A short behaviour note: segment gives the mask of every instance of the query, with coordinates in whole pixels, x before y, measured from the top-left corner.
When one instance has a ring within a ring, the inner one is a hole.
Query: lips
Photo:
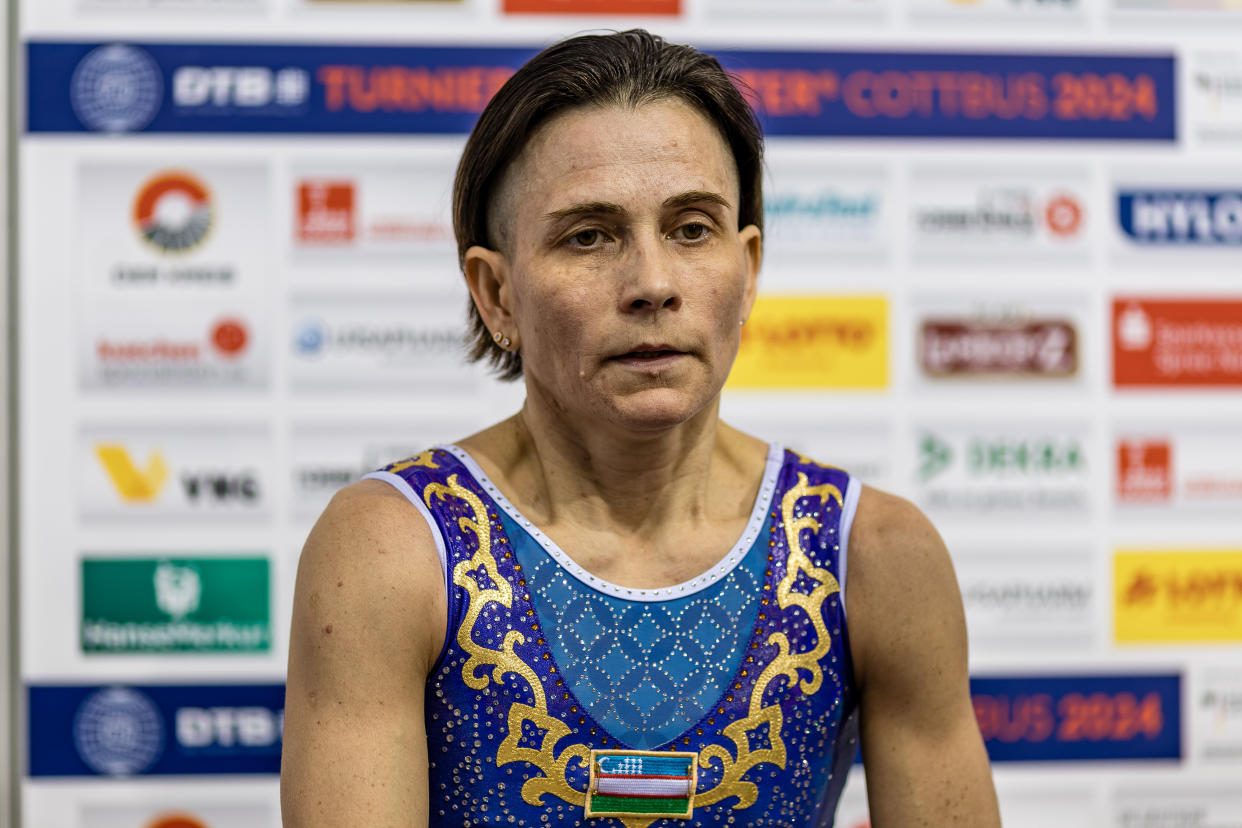
[[[668,344],[646,344],[640,345],[629,351],[616,355],[612,359],[625,360],[637,360],[641,361],[656,360],[667,357],[683,355],[687,353]]]

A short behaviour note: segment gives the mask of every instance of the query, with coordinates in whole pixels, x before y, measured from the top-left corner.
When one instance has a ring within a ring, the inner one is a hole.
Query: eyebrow
[[[623,215],[627,212],[621,205],[611,202],[596,201],[579,203],[547,213],[542,218],[547,222],[556,222],[570,217],[595,214],[612,215]],[[730,202],[719,194],[708,191],[694,190],[668,197],[661,205],[665,208],[679,208],[699,203],[711,203],[727,208],[732,206]]]

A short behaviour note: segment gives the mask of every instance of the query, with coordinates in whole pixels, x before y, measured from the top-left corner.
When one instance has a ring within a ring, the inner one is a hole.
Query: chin
[[[692,396],[681,389],[660,388],[649,389],[625,396],[613,404],[610,419],[619,426],[637,431],[660,431],[682,425],[701,413],[710,400],[696,394]]]

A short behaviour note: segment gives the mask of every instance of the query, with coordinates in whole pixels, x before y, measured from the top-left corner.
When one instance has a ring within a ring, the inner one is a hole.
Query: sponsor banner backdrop
[[[966,615],[972,653],[1005,652],[1016,646],[1054,650],[1083,649],[1091,646],[1098,636],[1094,627],[1098,602],[1093,563],[1089,548],[1048,550],[1003,548],[991,550],[977,550],[962,544],[963,550],[954,549],[952,554]]]
[[[971,679],[971,690],[975,711],[992,762],[1022,761],[1053,762],[1160,759],[1175,760],[1181,759],[1181,676],[1172,674],[1158,675],[1103,675],[992,677]]]
[[[113,426],[92,425],[82,428],[78,440],[81,471],[78,477],[80,512],[84,520],[113,519],[132,521],[169,520],[216,521],[226,516],[233,519],[259,518],[269,515],[273,466],[270,436],[265,426],[221,427],[217,426],[151,427],[122,424]]]
[[[1197,747],[1197,759],[1212,764],[1235,764],[1242,760],[1242,665],[1227,666],[1206,666],[1196,677],[1193,704],[1190,714],[1191,739]]]
[[[29,132],[193,132],[454,133],[467,132],[488,98],[534,50],[490,47],[364,47],[238,44],[103,44],[38,42],[27,44]],[[853,52],[720,51],[714,53],[754,91],[754,104],[769,135],[918,136],[1169,141],[1175,138],[1174,58],[1170,56]],[[132,85],[136,92],[122,100],[107,95],[118,82]]]
[[[821,264],[824,256],[879,260],[891,256],[890,243],[892,232],[892,177],[887,169],[878,165],[831,165],[817,159],[773,153],[765,168],[764,206],[765,285],[770,279],[770,271],[787,259],[795,259],[805,277],[803,287],[820,284],[833,273]],[[818,265],[808,267],[808,258]]]
[[[456,162],[456,153],[439,157],[424,149],[417,157],[419,164],[402,158],[385,165],[330,162],[299,164],[293,170],[294,201],[292,237],[295,263],[304,266],[322,266],[325,261],[354,268],[365,262],[418,270],[427,256],[434,256],[451,276],[457,276],[456,251],[449,212],[451,179],[447,172]]]
[[[19,822],[65,828],[276,828],[285,652],[298,550],[335,491],[377,467],[489,426],[521,407],[525,383],[502,383],[465,360],[468,298],[452,233],[452,181],[468,131],[498,88],[537,50],[574,32],[642,27],[717,55],[744,86],[765,132],[763,272],[720,408],[725,422],[912,500],[946,538],[967,620],[974,701],[1008,828],[1240,828],[1242,761],[1242,101],[1242,0],[285,0],[18,0],[20,113],[15,174],[16,459],[20,680],[30,693],[19,731],[29,735]],[[863,768],[848,781],[836,825],[868,828]]]
[[[29,717],[28,772],[30,776],[122,776],[184,774],[279,774],[283,722],[284,684],[220,685],[69,686],[35,685],[27,688]]]
[[[1117,387],[1242,387],[1242,297],[1154,297],[1120,296],[1112,300],[1113,379]]]
[[[742,330],[740,350],[727,383],[734,388],[842,389],[879,390],[887,387],[889,354],[888,300],[881,296],[764,296],[760,295]]]
[[[129,165],[91,161],[81,169],[77,205],[78,237],[75,245],[84,288],[92,294],[114,295],[132,298],[169,295],[177,296],[266,290],[269,276],[272,234],[266,169],[259,164],[213,165],[188,165],[181,161],[162,166]]]
[[[1023,259],[1052,257],[1083,262],[1087,255],[1090,224],[1088,209],[1088,176],[1085,168],[1013,170],[997,168],[991,170],[974,165],[970,167],[920,167],[912,173],[910,222],[911,246],[916,256],[967,260],[988,253],[1009,258],[1020,252]]]
[[[1234,142],[1242,139],[1242,50],[1199,50],[1191,54],[1188,70],[1190,78],[1187,104],[1188,116],[1199,140],[1212,145],[1235,146]]]
[[[1180,512],[1196,515],[1214,514],[1234,519],[1242,508],[1242,427],[1208,423],[1170,423],[1163,426],[1120,426],[1116,444],[1116,470],[1115,503],[1128,516],[1167,516]]]
[[[479,388],[485,377],[480,369],[464,369],[465,331],[464,296],[330,296],[302,294],[291,301],[290,361],[290,383],[296,390],[333,390],[341,388],[418,389],[464,393]],[[457,285],[457,294],[465,292]]]
[[[1116,552],[1113,559],[1114,591],[1114,631],[1116,641],[1123,644],[1192,643],[1242,643],[1242,550],[1226,549],[1210,550],[1179,549],[1167,551],[1147,550],[1124,550]]]
[[[84,653],[150,653],[173,652],[218,653],[265,652],[271,649],[271,613],[269,561],[265,558],[121,558],[87,557],[81,563],[82,598],[80,644]]]
[[[202,794],[189,797],[189,802],[179,802],[170,797],[150,796],[151,804],[129,805],[85,802],[81,807],[81,828],[271,828],[280,820],[267,803],[261,802],[231,804],[208,801]],[[161,798],[168,803],[162,807],[155,805]]]
[[[1089,427],[1084,423],[1067,422],[1062,424],[1004,425],[947,423],[923,425],[916,433],[915,501],[934,518],[969,520],[991,518],[1036,523],[1051,518],[1084,520],[1092,508]]]
[[[1129,787],[1118,792],[1113,803],[1113,820],[1110,825],[1122,828],[1137,826],[1144,828],[1181,828],[1188,825],[1197,828],[1242,828],[1242,792],[1229,785],[1213,788],[1200,784],[1183,787],[1157,786],[1141,789]]]
[[[918,293],[911,298],[915,316],[916,380],[919,390],[942,390],[960,393],[967,388],[978,394],[983,384],[998,385],[1011,393],[1015,383],[1037,382],[1037,388],[1082,386],[1087,360],[1083,351],[1090,320],[1087,296],[1047,294],[1038,295],[961,293],[957,294]]]

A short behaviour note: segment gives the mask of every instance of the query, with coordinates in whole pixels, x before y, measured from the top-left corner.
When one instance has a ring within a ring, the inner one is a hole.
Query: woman
[[[987,763],[969,700],[961,601],[944,546],[926,520],[906,502],[862,486],[847,474],[741,433],[718,420],[719,397],[755,297],[761,254],[761,137],[749,107],[713,58],[637,31],[558,43],[524,65],[488,105],[465,148],[455,184],[454,217],[461,262],[473,299],[474,352],[527,386],[520,412],[473,436],[401,461],[341,492],[316,524],[299,564],[289,668],[282,799],[286,826],[676,823],[830,826],[860,725],[873,825],[1000,825]]]

